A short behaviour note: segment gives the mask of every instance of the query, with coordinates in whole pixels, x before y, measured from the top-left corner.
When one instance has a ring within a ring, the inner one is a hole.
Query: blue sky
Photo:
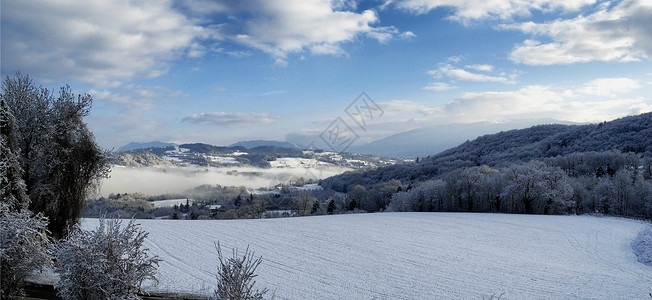
[[[508,122],[516,120],[545,119],[578,122],[598,122],[652,110],[652,2],[641,0],[606,1],[590,0],[493,0],[324,1],[320,0],[184,1],[150,0],[141,1],[1,0],[1,75],[12,75],[18,70],[31,76],[38,84],[55,88],[67,83],[78,93],[89,93],[95,98],[91,115],[86,120],[103,148],[116,148],[131,141],[200,142],[223,145],[241,140],[258,139],[288,140],[305,145],[319,137],[339,116],[359,137],[358,144],[424,126],[476,122]],[[357,126],[345,110],[364,91],[384,112],[367,115],[364,126]]]

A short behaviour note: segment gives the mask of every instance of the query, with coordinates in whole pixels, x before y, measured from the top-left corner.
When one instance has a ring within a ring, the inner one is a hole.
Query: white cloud
[[[194,25],[183,15],[173,10],[171,1],[113,1],[99,0],[77,1],[59,1],[35,0],[33,1],[2,1],[2,42],[3,72],[12,72],[18,69],[45,79],[59,79],[70,78],[105,86],[116,86],[119,81],[139,76],[154,77],[166,73],[170,66],[169,62],[184,55],[187,48],[189,56],[201,56],[204,49],[198,44],[193,44],[196,38],[209,34],[200,27]]]
[[[567,0],[563,1],[553,0],[494,0],[490,1],[484,0],[412,0],[394,1],[390,0],[385,3],[384,7],[392,4],[400,9],[409,11],[418,14],[422,14],[438,8],[452,8],[453,13],[449,18],[459,22],[466,23],[472,20],[487,19],[510,19],[516,16],[530,16],[533,10],[545,12],[557,11],[568,12],[574,12],[585,6],[593,4],[598,0]]]
[[[492,65],[484,64],[475,64],[473,65],[466,65],[465,68],[483,72],[489,72],[493,71],[493,67]]]
[[[641,87],[641,85],[638,80],[631,79],[627,78],[600,78],[591,81],[578,90],[583,94],[599,96],[612,96],[617,94],[624,93],[637,89]]]
[[[432,82],[434,83],[430,83],[426,86],[421,89],[427,90],[438,91],[442,91],[449,90],[455,88],[455,87],[447,83],[441,82]]]
[[[448,65],[444,65],[435,70],[427,72],[435,77],[444,75],[450,78],[460,80],[466,81],[487,82],[506,82],[509,80],[505,77],[499,76],[493,76],[471,72],[460,68],[456,68],[452,66]]]
[[[571,63],[597,61],[618,61],[622,62],[633,61],[652,57],[652,2],[645,0],[624,0],[611,8],[606,5],[602,5],[599,10],[586,16],[581,15],[572,19],[559,19],[552,22],[544,23],[529,22],[500,26],[505,29],[515,29],[534,36],[539,37],[545,41],[536,38],[528,39],[514,48],[510,55],[511,61],[532,65],[567,64]]]
[[[328,55],[333,55],[337,56],[341,55],[345,55],[346,53],[341,47],[337,45],[327,44],[317,44],[319,45],[314,45],[311,47],[311,51],[313,54]]]
[[[182,121],[185,122],[197,124],[218,126],[223,127],[229,127],[246,126],[270,124],[276,121],[279,117],[278,115],[270,113],[237,113],[215,112],[206,113],[193,114],[184,118]]]
[[[258,96],[268,96],[272,95],[283,94],[287,92],[284,90],[270,90],[272,91],[267,91],[259,94]]]
[[[410,31],[407,31],[400,34],[399,35],[400,38],[407,39],[415,38],[417,35]]]
[[[287,55],[294,53],[301,53],[307,50],[314,54],[341,55],[345,54],[341,44],[353,41],[357,38],[364,36],[375,39],[384,44],[394,38],[409,38],[415,36],[412,32],[401,32],[393,26],[384,27],[373,25],[379,22],[378,16],[374,10],[366,10],[359,13],[351,11],[357,7],[354,1],[304,0],[258,0],[240,3],[236,1],[217,1],[221,4],[214,7],[200,0],[200,5],[194,4],[197,8],[191,8],[194,13],[200,15],[206,13],[225,12],[232,16],[247,14],[245,18],[231,18],[228,24],[220,24],[219,29],[222,35],[236,42],[265,52],[275,57],[286,61]]]
[[[497,82],[511,84],[515,83],[515,79],[518,74],[513,74],[506,78],[504,73],[499,73],[499,76],[488,74],[494,70],[493,66],[485,64],[466,65],[465,68],[456,67],[447,63],[441,63],[438,68],[427,72],[430,75],[438,81],[430,83],[421,89],[427,90],[442,91],[451,89],[456,87],[446,82],[441,82],[441,79],[446,78],[452,81],[494,82]],[[454,57],[447,60],[456,63],[462,62],[462,57]],[[466,69],[471,69],[482,73],[472,72]]]
[[[629,114],[633,111],[642,112],[651,106],[643,98],[621,99],[610,99],[599,101],[589,101],[569,100],[564,98],[563,94],[543,86],[527,86],[514,91],[497,92],[467,93],[442,107],[441,113],[435,113],[432,117],[459,122],[476,122],[480,121],[499,122],[517,119],[534,119],[549,118],[577,122],[595,122],[609,120]]]

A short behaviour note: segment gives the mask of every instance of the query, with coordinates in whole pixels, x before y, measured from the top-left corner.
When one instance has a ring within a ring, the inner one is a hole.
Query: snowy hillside
[[[159,269],[160,284],[150,290],[211,293],[215,285],[217,258],[213,242],[219,240],[223,247],[244,249],[247,245],[263,258],[257,280],[259,287],[267,287],[280,299],[479,299],[502,295],[502,299],[646,299],[652,290],[652,267],[639,262],[630,245],[647,223],[623,219],[573,216],[436,213],[384,213],[378,214],[344,215],[296,218],[220,221],[173,221],[139,220],[143,228],[151,233],[145,245],[163,259]],[[86,219],[84,227],[96,227],[97,221]]]

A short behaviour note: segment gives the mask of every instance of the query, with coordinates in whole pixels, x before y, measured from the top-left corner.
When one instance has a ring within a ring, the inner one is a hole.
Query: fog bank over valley
[[[187,190],[205,184],[228,186],[244,186],[251,189],[255,189],[274,186],[280,183],[294,182],[300,178],[309,179],[321,179],[352,170],[351,168],[336,166],[323,166],[307,168],[267,168],[245,167],[205,167],[195,166],[173,167],[153,167],[133,168],[113,165],[109,178],[104,180],[99,190],[99,196],[107,197],[110,193],[133,193],[137,192],[152,195],[156,195],[172,193],[182,193]]]

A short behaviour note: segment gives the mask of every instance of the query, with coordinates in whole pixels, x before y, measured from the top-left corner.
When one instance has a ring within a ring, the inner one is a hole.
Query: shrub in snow
[[[33,216],[31,212],[27,210],[22,210],[18,212],[9,211],[9,206],[5,203],[0,203],[0,263],[1,269],[0,298],[5,299],[14,297],[24,295],[24,288],[25,278],[41,267],[50,265],[51,261],[51,251],[49,246],[50,242],[47,233],[47,218],[40,213]]]
[[[121,220],[115,219],[106,220],[100,219],[99,227],[92,231],[81,230],[78,226],[65,241],[61,242],[56,255],[57,261],[56,270],[60,275],[60,280],[55,286],[59,296],[65,299],[140,299],[137,295],[144,280],[156,280],[155,273],[158,264],[161,260],[156,256],[150,257],[148,253],[149,249],[143,247],[143,243],[148,234],[140,229],[133,219],[125,226],[121,225]]]
[[[243,255],[239,256],[237,249],[233,249],[232,258],[224,258],[219,242],[216,246],[218,254],[219,262],[217,280],[218,284],[213,299],[222,300],[247,300],[262,299],[268,288],[261,290],[254,289],[256,275],[255,271],[262,261],[262,257],[254,258],[254,252],[250,252],[248,246]]]
[[[639,233],[637,237],[632,243],[632,247],[636,255],[639,262],[652,266],[652,226],[648,226]]]

